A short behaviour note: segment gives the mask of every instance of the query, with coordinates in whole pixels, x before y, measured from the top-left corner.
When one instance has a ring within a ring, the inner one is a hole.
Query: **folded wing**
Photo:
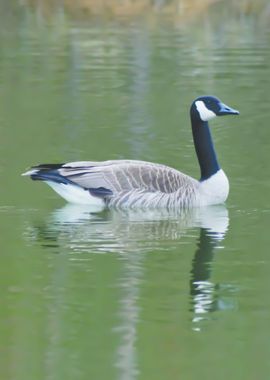
[[[34,179],[48,181],[53,181],[57,183],[74,185],[89,191],[91,195],[101,198],[112,205],[121,205],[131,203],[142,205],[156,202],[162,205],[170,205],[170,203],[180,202],[183,196],[187,197],[187,193],[191,197],[195,192],[198,182],[192,178],[172,168],[162,165],[143,161],[123,160],[111,160],[113,161],[96,162],[86,161],[61,164],[44,164],[33,167],[30,171],[26,173]]]

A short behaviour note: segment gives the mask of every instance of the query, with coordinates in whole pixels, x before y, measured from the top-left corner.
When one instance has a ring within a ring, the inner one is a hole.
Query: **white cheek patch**
[[[203,101],[196,101],[195,104],[200,116],[201,120],[204,121],[208,121],[216,117],[216,114],[212,111],[208,109]]]

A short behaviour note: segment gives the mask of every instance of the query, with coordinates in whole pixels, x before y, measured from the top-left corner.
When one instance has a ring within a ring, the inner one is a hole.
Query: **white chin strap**
[[[204,102],[202,101],[197,101],[196,100],[195,105],[202,121],[208,121],[216,117],[217,116],[214,112],[210,110],[206,107]]]

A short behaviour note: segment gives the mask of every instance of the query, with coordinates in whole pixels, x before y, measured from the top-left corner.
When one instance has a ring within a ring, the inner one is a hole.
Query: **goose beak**
[[[220,108],[218,112],[217,111],[217,116],[228,115],[239,115],[239,111],[232,108],[223,103],[220,103]]]

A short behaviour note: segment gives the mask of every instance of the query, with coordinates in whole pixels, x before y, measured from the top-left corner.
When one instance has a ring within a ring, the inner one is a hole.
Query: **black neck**
[[[201,181],[206,180],[214,174],[220,169],[217,159],[212,139],[208,124],[208,122],[204,122],[195,118],[191,116],[192,129],[194,144],[199,163],[201,171]]]

